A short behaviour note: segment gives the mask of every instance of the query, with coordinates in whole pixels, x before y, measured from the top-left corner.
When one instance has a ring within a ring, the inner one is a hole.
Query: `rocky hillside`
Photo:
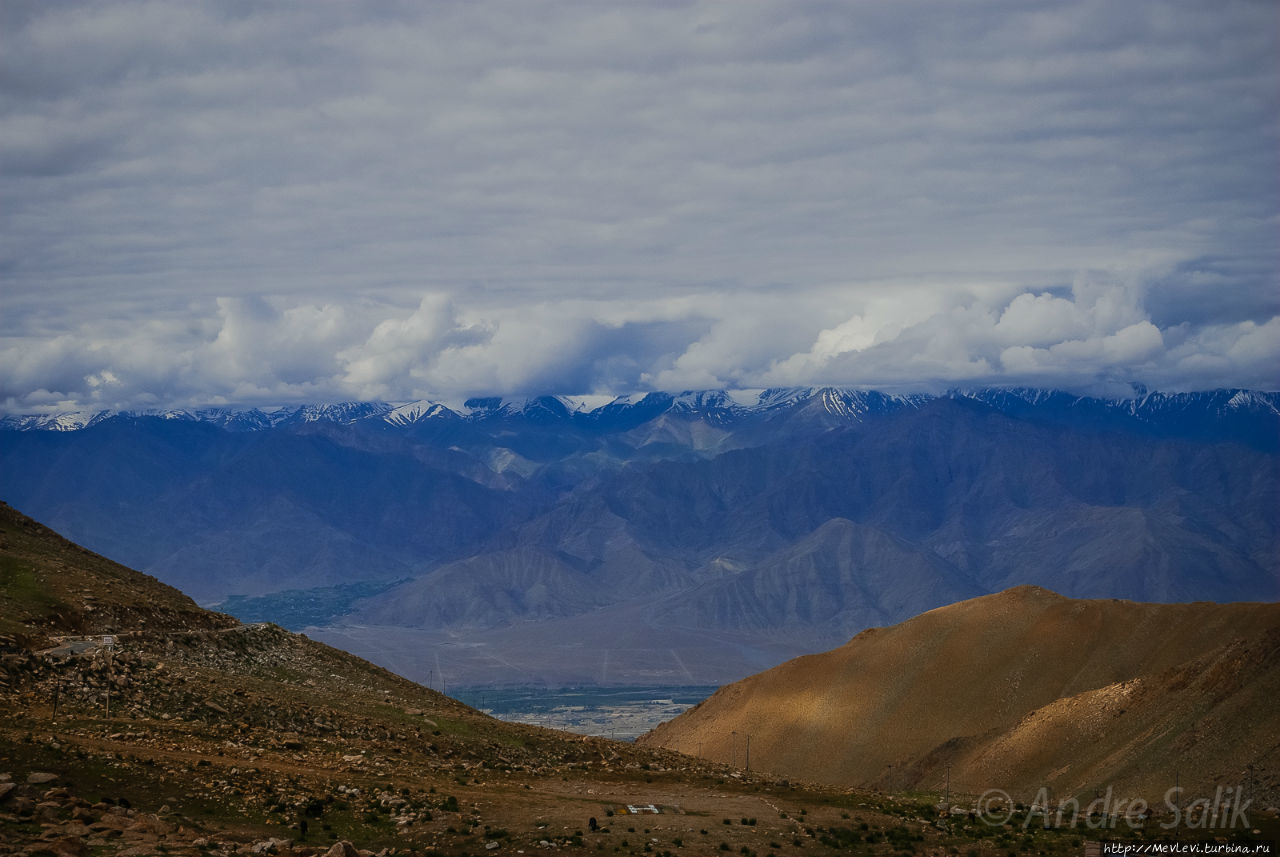
[[[1056,796],[1089,796],[1107,786],[1157,802],[1175,782],[1202,792],[1245,783],[1275,803],[1280,789],[1280,604],[1163,604],[1067,599],[1039,587],[1021,587],[930,611],[896,626],[866,630],[835,651],[800,658],[722,689],[705,702],[639,739],[643,745],[685,750],[698,747],[711,759],[744,759],[749,735],[753,769],[841,785],[936,789],[948,782],[959,792],[977,792],[997,787],[1031,796],[1042,785]]]
[[[204,610],[176,589],[98,555],[67,540],[0,501],[0,633],[8,644],[43,649],[59,636],[115,634],[145,628],[152,632],[168,632],[225,629],[239,624],[231,617]]]
[[[1023,812],[1016,828],[999,827],[966,799],[956,815],[939,815],[936,795],[896,796],[807,785],[674,752],[495,721],[461,704],[340,651],[269,624],[244,626],[198,608],[174,590],[75,547],[39,525],[5,509],[0,541],[0,584],[8,630],[0,642],[0,854],[34,857],[143,857],[152,853],[201,857],[272,854],[282,857],[357,857],[592,852],[670,857],[679,854],[795,855],[942,853],[1021,848],[1048,855],[1079,854],[1080,830],[1044,830]],[[1276,820],[1263,814],[1258,834],[1235,830],[1235,840],[1270,835]],[[1123,827],[1103,835],[1133,841],[1149,834]]]

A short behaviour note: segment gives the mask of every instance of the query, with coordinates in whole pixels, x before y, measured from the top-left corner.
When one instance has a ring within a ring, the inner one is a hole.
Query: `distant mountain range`
[[[290,406],[272,409],[220,407],[189,409],[105,410],[72,410],[0,417],[0,431],[76,431],[111,419],[148,417],[211,424],[233,431],[254,431],[319,422],[338,424],[381,423],[401,427],[422,423],[459,420],[474,424],[521,422],[545,425],[563,423],[608,433],[627,431],[668,413],[715,425],[739,425],[745,422],[824,414],[823,424],[833,426],[907,408],[918,408],[938,398],[973,400],[1013,415],[1089,422],[1099,425],[1142,425],[1153,431],[1184,435],[1204,434],[1211,438],[1236,437],[1238,432],[1255,443],[1273,447],[1280,441],[1275,431],[1256,433],[1258,428],[1275,428],[1275,419],[1280,413],[1280,393],[1239,390],[1165,394],[1136,389],[1132,399],[1101,399],[1033,388],[988,388],[952,391],[944,395],[898,395],[836,387],[690,391],[676,394],[663,392],[617,396],[544,396],[529,398],[476,397],[457,402],[422,400],[398,405],[381,402],[347,402]]]
[[[950,602],[1030,582],[1076,597],[1234,601],[1280,599],[1280,394],[1230,390],[1103,400],[1050,391],[995,389],[907,396],[835,388],[437,402],[316,405],[271,411],[230,409],[9,416],[0,425],[0,497],[99,552],[152,574],[210,604],[231,598],[239,615],[316,625],[354,650],[422,679],[410,655],[432,639],[455,643],[457,680],[719,682],[754,672],[800,652],[829,648],[865,627],[890,623]]]

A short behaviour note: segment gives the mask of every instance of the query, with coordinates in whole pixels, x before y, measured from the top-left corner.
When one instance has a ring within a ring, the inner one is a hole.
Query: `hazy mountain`
[[[1262,778],[1253,787],[1272,789],[1280,784],[1280,760],[1275,739],[1280,720],[1274,701],[1280,693],[1280,604],[1146,604],[1115,600],[1072,600],[1037,587],[1022,587],[933,610],[895,626],[868,630],[831,652],[803,657],[725,687],[703,703],[641,738],[639,742],[743,763],[748,735],[753,769],[834,784],[941,790],[948,774],[953,791],[976,793],[994,785],[1028,795],[1047,785],[1055,798],[1091,797],[1101,782],[1114,787],[1119,795],[1143,795],[1156,804],[1179,776],[1182,786],[1208,793],[1217,785],[1241,786],[1251,767]]]
[[[696,653],[669,647],[681,673],[699,674],[699,663],[716,663],[715,682],[762,666],[759,653],[744,653],[744,639],[765,635],[782,655],[829,647],[868,625],[890,623],[958,599],[1032,582],[1077,597],[1236,601],[1280,599],[1280,395],[1231,391],[1100,400],[1036,390],[980,390],[935,397],[817,388],[755,391],[712,391],[613,398],[471,399],[464,403],[346,404],[283,409],[32,416],[0,420],[0,489],[6,499],[104,553],[211,602],[277,593],[315,589],[333,624],[361,624],[489,636],[501,630],[503,655],[520,655],[539,622],[583,643],[582,662],[548,681],[608,672],[592,661],[624,624],[698,644]]]

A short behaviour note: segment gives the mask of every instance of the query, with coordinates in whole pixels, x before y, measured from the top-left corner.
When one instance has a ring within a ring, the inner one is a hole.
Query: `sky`
[[[1016,384],[1122,396],[1139,383],[1155,390],[1280,389],[1280,4],[1267,0],[740,2],[40,2],[0,3],[0,410],[9,412],[360,400],[404,401],[472,395],[595,394],[833,384],[901,392]]]

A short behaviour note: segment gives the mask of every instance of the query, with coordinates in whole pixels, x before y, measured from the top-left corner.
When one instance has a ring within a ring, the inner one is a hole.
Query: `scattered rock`
[[[359,853],[355,847],[349,841],[343,840],[336,843],[325,853],[324,857],[360,857]]]
[[[496,841],[488,841],[485,846],[486,850],[492,851],[499,848],[499,843]]]
[[[69,836],[56,840],[48,845],[48,850],[60,857],[84,857],[87,853],[87,846],[82,837],[76,836]]]
[[[17,787],[16,783],[8,782],[0,783],[0,802],[3,802]]]
[[[160,837],[166,835],[172,831],[172,826],[161,820],[156,815],[146,814],[139,814],[126,829],[132,834],[139,834],[145,836]]]
[[[287,849],[290,845],[290,841],[286,839],[272,837],[266,840],[260,841],[251,846],[250,853],[257,854],[275,854]]]
[[[27,783],[33,785],[37,785],[49,783],[58,779],[58,775],[46,772],[33,772],[27,778]]]

